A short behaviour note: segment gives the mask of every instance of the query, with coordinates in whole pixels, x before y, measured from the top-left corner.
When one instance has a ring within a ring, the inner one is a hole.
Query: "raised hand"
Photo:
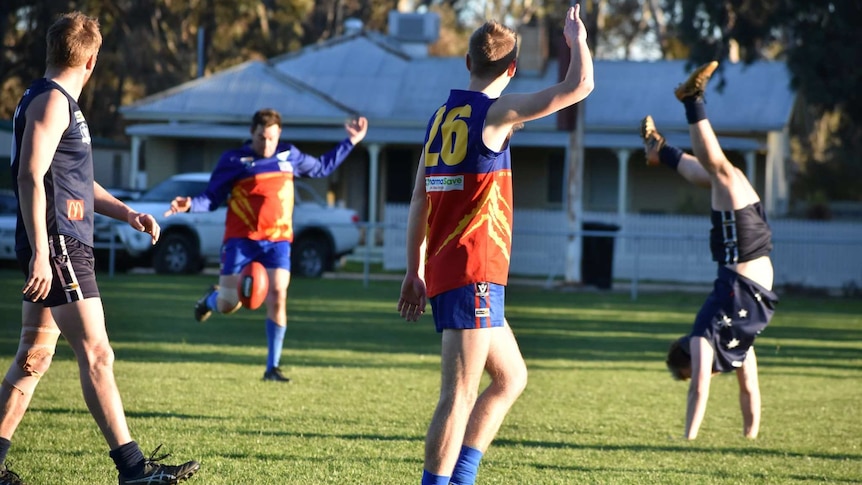
[[[571,48],[574,42],[586,41],[587,35],[586,28],[580,18],[580,4],[576,4],[575,6],[569,8],[566,15],[566,19],[563,33],[568,47]]]
[[[368,125],[368,120],[364,117],[360,116],[358,117],[352,118],[345,123],[345,128],[352,143],[355,145],[361,141],[366,136]]]

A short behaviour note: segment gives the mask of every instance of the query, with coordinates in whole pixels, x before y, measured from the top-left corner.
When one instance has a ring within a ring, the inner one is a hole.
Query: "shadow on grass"
[[[194,415],[174,413],[150,412],[137,412],[126,408],[125,413],[126,418],[159,419],[177,419],[200,420],[224,420],[225,418],[202,415]],[[90,416],[89,410],[83,408],[79,409],[61,408],[56,408],[32,406],[27,410],[31,413],[39,413],[53,415],[82,416]]]
[[[662,362],[670,342],[687,331],[704,295],[660,294],[632,303],[625,294],[569,294],[533,288],[520,288],[510,294],[514,315],[512,325],[526,359],[562,359],[577,362]],[[113,279],[101,278],[109,334],[120,360],[163,362],[228,362],[259,365],[261,358],[241,347],[256,348],[265,353],[264,310],[242,311],[230,316],[216,315],[201,326],[192,319],[193,303],[214,278],[209,276],[168,277],[156,275],[119,275]],[[350,363],[351,356],[298,360],[291,358],[292,349],[380,354],[439,355],[440,339],[428,314],[418,323],[403,322],[394,310],[400,282],[376,282],[368,289],[357,281],[301,279],[292,284],[288,304],[288,329],[285,342],[285,360],[304,365],[346,365],[380,367],[372,363]],[[862,358],[862,350],[853,349],[851,342],[862,342],[862,330],[836,328],[812,323],[812,329],[795,326],[768,328],[764,335],[781,345],[781,339],[803,338],[814,345],[783,345],[776,354],[766,347],[761,354],[767,365],[793,364],[794,359],[810,360],[814,367],[856,370],[852,360]],[[8,325],[0,331],[0,352],[14,355],[19,331],[16,325]],[[7,274],[0,270],[0,291],[11,295],[21,277],[3,279]],[[848,319],[858,318],[853,311],[862,311],[862,305],[843,304],[839,308],[847,311]],[[808,314],[827,306],[816,300],[809,306],[794,300]],[[226,350],[202,350],[198,346],[212,346]],[[179,349],[169,344],[189,344]]]
[[[542,442],[523,440],[495,439],[492,446],[529,447],[578,450],[582,449],[602,451],[646,452],[691,453],[704,454],[712,457],[723,454],[746,456],[772,456],[784,458],[809,458],[840,461],[850,461],[862,459],[862,454],[853,454],[845,453],[835,454],[818,452],[810,453],[795,452],[782,449],[771,449],[752,447],[699,447],[695,445],[627,445],[605,444],[582,444],[558,442]]]

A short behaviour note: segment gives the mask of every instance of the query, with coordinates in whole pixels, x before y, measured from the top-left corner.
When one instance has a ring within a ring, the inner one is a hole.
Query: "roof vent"
[[[397,40],[407,43],[415,43],[430,44],[436,41],[439,37],[440,23],[440,19],[438,14],[432,12],[420,13],[414,13],[402,12],[395,10],[391,10],[388,15],[388,19],[389,35]]]
[[[344,21],[344,34],[347,35],[356,34],[362,32],[364,27],[363,23],[361,19],[351,17]]]

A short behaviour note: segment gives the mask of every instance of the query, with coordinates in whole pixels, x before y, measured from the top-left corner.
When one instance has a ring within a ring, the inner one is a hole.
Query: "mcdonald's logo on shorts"
[[[85,212],[84,201],[79,199],[71,199],[67,201],[67,216],[68,220],[75,221],[79,221],[84,219]]]

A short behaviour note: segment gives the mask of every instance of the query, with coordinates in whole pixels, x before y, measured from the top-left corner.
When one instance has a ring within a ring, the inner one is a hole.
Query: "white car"
[[[17,214],[17,200],[12,190],[2,190],[0,193],[0,260],[16,260],[15,247],[15,237]]]
[[[179,174],[171,177],[127,203],[134,210],[152,214],[161,226],[160,241],[152,247],[150,235],[133,230],[128,224],[115,224],[112,229],[117,233],[121,249],[135,260],[152,266],[158,273],[169,274],[192,273],[200,271],[206,264],[217,264],[220,260],[220,253],[225,225],[226,207],[222,206],[211,212],[181,213],[166,217],[162,216],[176,196],[197,195],[204,191],[210,179],[210,172]],[[333,269],[336,261],[343,255],[351,253],[358,244],[360,236],[359,218],[355,210],[329,206],[310,186],[300,181],[295,181],[294,240],[292,247],[292,274],[316,278],[327,270]]]

